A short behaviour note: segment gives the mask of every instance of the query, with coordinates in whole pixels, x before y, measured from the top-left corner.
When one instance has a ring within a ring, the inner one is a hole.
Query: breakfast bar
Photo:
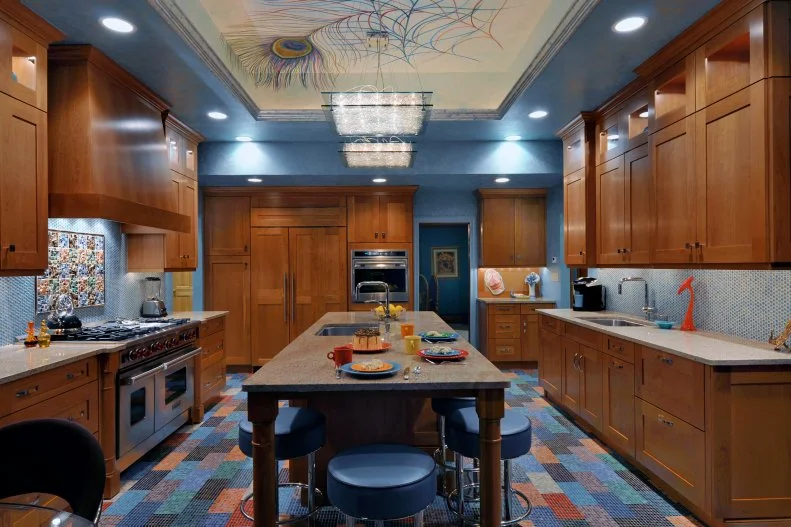
[[[400,367],[396,375],[373,379],[352,377],[345,374],[337,379],[333,361],[326,357],[333,347],[351,343],[352,336],[318,336],[324,326],[372,323],[373,319],[370,312],[327,313],[291,343],[243,384],[243,390],[248,393],[248,416],[253,425],[253,489],[255,526],[273,526],[277,519],[277,465],[274,452],[274,422],[278,413],[278,401],[287,400],[292,404],[319,409],[327,418],[327,442],[317,457],[319,485],[323,480],[323,475],[330,457],[350,447],[372,443],[404,443],[427,448],[433,446],[420,441],[414,432],[414,426],[427,400],[433,397],[473,396],[477,398],[481,445],[480,474],[481,493],[480,520],[484,527],[499,526],[502,500],[500,466],[501,443],[500,420],[504,414],[504,391],[509,385],[509,378],[490,362],[467,341],[459,339],[452,346],[470,353],[462,364],[431,364],[417,356],[406,352],[404,339],[400,336],[400,323],[414,323],[414,333],[429,331],[452,331],[434,312],[410,312],[400,321],[393,321],[390,336],[391,349],[375,355],[354,354],[355,361],[373,358],[397,363]],[[411,369],[408,380],[402,373],[407,368]],[[414,367],[420,365],[420,373],[414,374]]]

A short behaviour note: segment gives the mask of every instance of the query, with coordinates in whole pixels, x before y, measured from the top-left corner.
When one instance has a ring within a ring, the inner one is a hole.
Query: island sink
[[[371,329],[378,328],[379,324],[375,322],[369,323],[341,324],[329,324],[323,325],[315,335],[318,336],[353,336],[358,329]]]

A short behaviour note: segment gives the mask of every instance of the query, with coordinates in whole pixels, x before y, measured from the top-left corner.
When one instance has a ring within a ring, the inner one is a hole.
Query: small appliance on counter
[[[158,318],[167,316],[167,312],[164,301],[162,299],[162,288],[161,279],[157,277],[147,277],[144,282],[145,290],[145,299],[142,303],[140,313],[142,317],[153,317]]]
[[[576,279],[573,283],[573,304],[572,309],[576,311],[601,311],[606,309],[606,289],[603,285],[599,284],[597,279],[592,277],[583,277]]]

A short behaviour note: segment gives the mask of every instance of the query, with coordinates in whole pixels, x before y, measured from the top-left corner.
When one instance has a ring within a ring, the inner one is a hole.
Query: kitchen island
[[[277,467],[274,456],[274,424],[278,411],[278,401],[287,400],[322,411],[327,419],[327,443],[317,454],[317,480],[320,486],[325,477],[327,463],[335,453],[356,445],[380,442],[406,443],[426,447],[415,434],[415,425],[429,397],[476,396],[481,433],[481,522],[484,527],[499,525],[501,508],[500,475],[500,420],[504,413],[504,391],[510,384],[509,379],[468,342],[460,338],[452,347],[470,352],[463,365],[431,365],[415,355],[406,354],[400,331],[400,322],[393,322],[391,332],[392,349],[381,354],[369,355],[355,354],[354,359],[377,358],[397,362],[402,368],[397,375],[381,379],[336,378],[333,363],[325,357],[333,347],[349,343],[353,338],[341,336],[331,337],[316,335],[324,325],[370,323],[372,318],[369,312],[327,313],[286,347],[271,361],[244,382],[242,389],[248,393],[248,415],[253,427],[254,475],[253,480],[255,526],[268,527],[275,524],[277,517],[277,488],[271,484],[277,478]],[[452,331],[434,312],[410,312],[402,322],[414,323],[416,333],[433,330]],[[404,379],[403,368],[421,365],[422,373]]]

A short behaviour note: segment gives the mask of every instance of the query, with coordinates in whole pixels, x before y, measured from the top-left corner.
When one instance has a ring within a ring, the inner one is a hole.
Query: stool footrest
[[[516,496],[525,502],[525,511],[518,517],[499,522],[502,527],[514,525],[527,518],[532,511],[532,505],[528,498],[520,491],[511,488],[511,496],[504,497],[508,501],[512,496]],[[454,504],[454,497],[458,500],[459,489],[455,489],[446,496],[447,507],[454,516],[462,521],[466,525],[480,526],[480,524],[460,515],[458,511],[458,507]],[[469,489],[479,489],[479,484],[467,484],[462,486],[462,495]]]
[[[316,513],[320,508],[320,503],[323,499],[323,493],[318,489],[314,489],[314,496],[318,497],[315,507],[302,516],[285,520],[280,520],[276,522],[276,525],[286,525],[303,521],[308,519]],[[254,517],[247,512],[246,507],[247,504],[252,497],[252,492],[249,492],[243,499],[240,505],[240,510],[243,516],[250,521],[254,521]],[[282,484],[278,484],[278,489],[283,488],[299,488],[305,490],[310,491],[309,485],[304,483],[284,483]]]

